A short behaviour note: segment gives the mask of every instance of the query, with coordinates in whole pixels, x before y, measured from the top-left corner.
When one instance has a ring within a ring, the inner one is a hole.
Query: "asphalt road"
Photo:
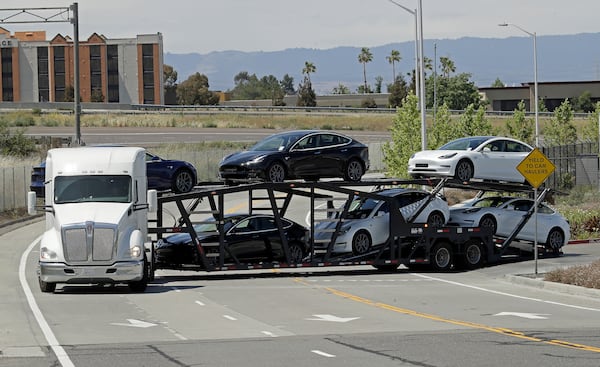
[[[142,127],[138,128],[124,127],[83,127],[81,131],[82,140],[86,145],[106,144],[138,145],[148,147],[163,143],[188,143],[218,141],[254,142],[277,132],[277,130],[263,129],[228,128],[154,128]],[[75,131],[73,127],[45,127],[33,126],[27,128],[25,135],[30,136],[75,137]],[[340,131],[341,133],[355,138],[365,143],[372,142],[378,142],[391,139],[389,132],[367,131]]]
[[[266,366],[498,366],[600,366],[600,290],[592,295],[566,293],[514,282],[513,274],[531,274],[534,270],[533,261],[509,262],[469,272],[435,273],[417,273],[402,269],[394,273],[381,273],[370,267],[357,267],[216,273],[161,271],[144,294],[131,294],[126,287],[59,286],[56,294],[41,294],[36,278],[37,241],[44,230],[44,222],[35,222],[0,235],[0,315],[0,366]],[[600,258],[600,244],[568,245],[563,257],[537,260],[539,272],[579,263],[588,263]],[[289,216],[302,222],[307,210],[301,204],[295,204]],[[241,198],[229,204],[239,210]]]

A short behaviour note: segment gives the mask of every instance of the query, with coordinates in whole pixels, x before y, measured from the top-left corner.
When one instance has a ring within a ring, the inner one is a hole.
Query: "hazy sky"
[[[369,47],[414,40],[414,16],[387,0],[175,0],[168,1],[147,0],[79,0],[80,39],[85,40],[93,31],[111,38],[129,38],[135,35],[160,32],[164,36],[164,52],[181,53],[233,50],[246,51],[273,51],[299,47],[325,49],[340,46]],[[540,35],[571,34],[591,32],[600,32],[600,0],[423,0],[423,31],[425,39],[440,39],[468,37],[486,37],[501,38],[527,35],[515,28],[497,27],[498,23],[509,22]],[[9,31],[46,29],[49,39],[57,33],[73,36],[73,27],[69,24],[0,24]],[[40,0],[2,0],[0,8],[67,7],[74,2]],[[410,9],[417,9],[418,0],[395,0]],[[6,19],[12,12],[1,10],[0,19]],[[19,16],[11,19],[24,19]]]

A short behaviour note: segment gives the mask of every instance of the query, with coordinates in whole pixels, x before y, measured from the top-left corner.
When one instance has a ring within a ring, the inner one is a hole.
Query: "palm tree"
[[[361,52],[358,56],[358,61],[363,64],[364,87],[364,92],[367,93],[368,89],[367,85],[366,72],[366,63],[370,62],[373,60],[373,56],[368,47],[362,47]]]
[[[449,78],[451,72],[452,73],[456,71],[456,70],[454,62],[447,57],[440,57],[441,68],[443,76],[447,78]]]
[[[306,74],[308,80],[310,83],[310,73],[312,73],[316,72],[316,68],[314,64],[312,62],[306,61],[305,60],[305,65],[301,72],[304,74]]]
[[[395,67],[395,63],[398,62],[400,62],[401,58],[400,53],[398,50],[392,50],[390,55],[388,56],[386,56],[386,61],[387,59],[388,63],[392,64],[393,72],[393,80],[392,82],[394,83],[396,79]]]

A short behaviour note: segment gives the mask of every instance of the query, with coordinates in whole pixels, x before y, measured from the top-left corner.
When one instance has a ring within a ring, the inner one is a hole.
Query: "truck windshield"
[[[131,177],[126,175],[84,175],[80,176],[57,176],[54,181],[54,202],[57,204],[65,203],[88,202],[119,202],[126,203],[131,202]]]

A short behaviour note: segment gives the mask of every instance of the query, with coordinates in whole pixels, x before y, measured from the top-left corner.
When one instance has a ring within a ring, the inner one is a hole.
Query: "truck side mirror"
[[[37,199],[36,194],[35,192],[31,191],[27,193],[27,211],[29,215],[34,215],[37,213],[36,208],[35,209]]]
[[[157,211],[157,190],[153,189],[147,191],[147,195],[148,211],[149,212],[153,213]]]

